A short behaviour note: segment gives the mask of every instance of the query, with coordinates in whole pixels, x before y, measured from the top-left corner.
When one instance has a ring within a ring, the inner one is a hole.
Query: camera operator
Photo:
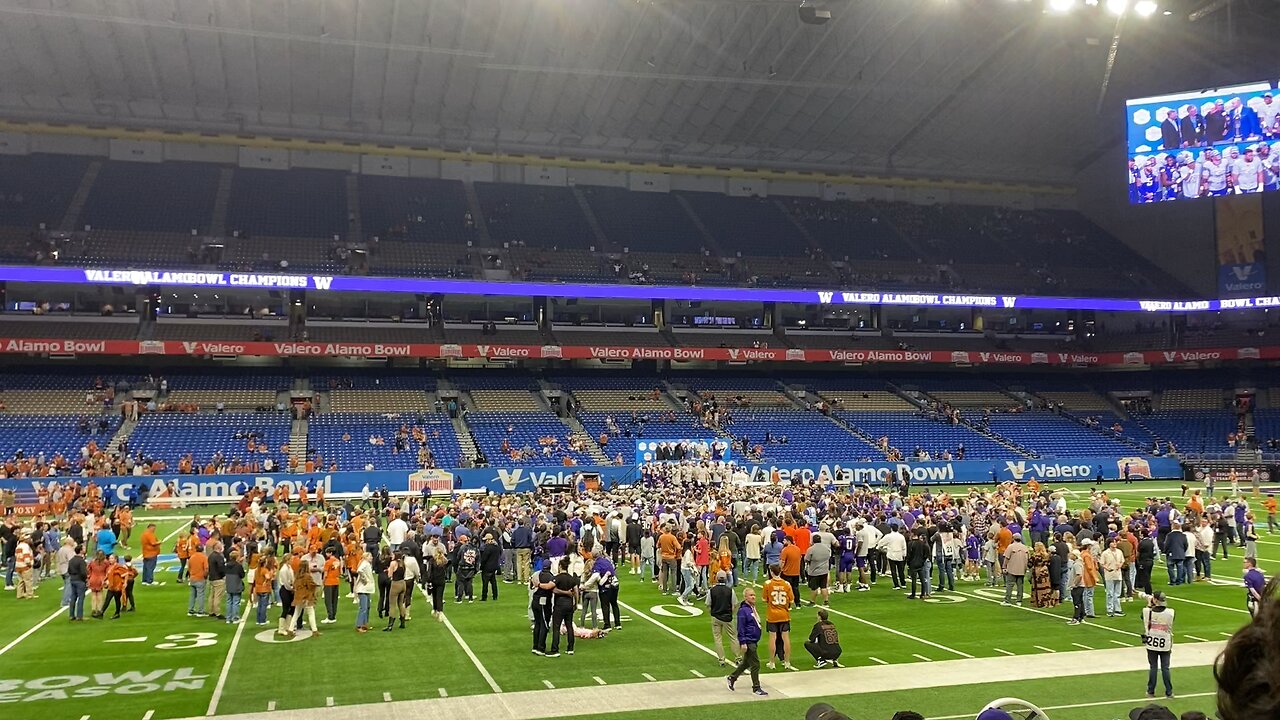
[[[1157,679],[1157,668],[1161,671],[1166,697],[1172,697],[1173,693],[1170,670],[1170,665],[1173,637],[1174,611],[1166,607],[1166,599],[1163,593],[1157,591],[1148,597],[1148,606],[1142,610],[1143,629],[1142,640],[1147,649],[1149,672],[1147,688],[1147,697],[1154,697]]]

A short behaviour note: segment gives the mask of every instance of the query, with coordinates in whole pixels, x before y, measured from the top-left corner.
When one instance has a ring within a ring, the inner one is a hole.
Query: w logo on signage
[[[1248,280],[1254,273],[1255,269],[1255,265],[1251,263],[1250,264],[1238,265],[1234,265],[1230,266],[1230,270],[1237,280],[1242,281]]]
[[[834,297],[834,292],[824,291],[818,291],[819,298],[821,303],[826,304],[831,303]]]
[[[1016,296],[1001,296],[1002,306],[1005,308],[1014,308],[1016,304],[1017,298]]]
[[[330,290],[334,278],[330,276],[313,276],[313,282],[317,290]]]

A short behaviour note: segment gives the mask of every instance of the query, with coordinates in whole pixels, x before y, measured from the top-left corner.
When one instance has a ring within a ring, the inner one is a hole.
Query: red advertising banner
[[[868,364],[873,363],[897,364],[914,363],[972,365],[1051,365],[1126,366],[1171,364],[1195,362],[1280,359],[1280,346],[1132,352],[1032,352],[956,350],[895,350],[762,348],[697,348],[683,347],[433,344],[375,343],[82,340],[0,338],[0,353],[38,355],[104,355],[229,356],[419,358],[564,359],[759,362],[790,362]]]

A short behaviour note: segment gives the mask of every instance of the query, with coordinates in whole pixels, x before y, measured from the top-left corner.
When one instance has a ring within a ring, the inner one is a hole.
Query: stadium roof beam
[[[990,49],[986,56],[969,71],[954,87],[951,92],[923,114],[919,118],[890,148],[886,156],[890,165],[897,152],[915,137],[930,122],[936,118],[952,103],[964,94],[970,85],[986,71],[1027,27],[1025,22],[1016,26],[999,38],[996,42],[991,44]]]

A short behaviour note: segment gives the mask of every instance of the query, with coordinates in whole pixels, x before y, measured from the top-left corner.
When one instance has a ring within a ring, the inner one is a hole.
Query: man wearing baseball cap
[[[1174,611],[1166,606],[1166,598],[1162,592],[1157,591],[1149,596],[1148,607],[1143,609],[1142,614],[1143,627],[1142,642],[1146,646],[1149,664],[1149,673],[1147,687],[1147,697],[1154,697],[1158,669],[1162,676],[1166,697],[1173,697],[1170,669],[1170,661],[1174,638],[1173,630],[1174,620]]]

